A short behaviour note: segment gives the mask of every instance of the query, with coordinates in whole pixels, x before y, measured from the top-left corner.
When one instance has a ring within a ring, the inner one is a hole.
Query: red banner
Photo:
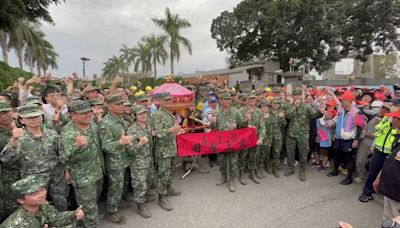
[[[242,129],[238,129],[227,131],[219,131],[207,133],[190,133],[178,135],[177,138],[178,156],[184,157],[187,156],[203,155],[215,153],[220,153],[228,151],[235,151],[242,150],[255,147],[257,140],[257,133],[255,128],[244,128]]]

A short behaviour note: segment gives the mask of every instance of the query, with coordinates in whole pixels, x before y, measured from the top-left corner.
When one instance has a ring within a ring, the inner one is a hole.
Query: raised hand
[[[142,146],[148,143],[149,141],[149,140],[146,136],[142,136],[144,137],[139,138],[139,144]]]
[[[18,141],[18,139],[24,135],[24,129],[20,128],[17,128],[15,123],[13,121],[11,124],[12,130],[12,134],[11,143],[14,145],[16,145]]]
[[[88,144],[88,140],[86,136],[81,136],[79,132],[77,132],[76,136],[75,145],[79,148],[86,146]]]
[[[83,219],[84,218],[84,214],[83,207],[81,204],[75,211],[75,216],[77,221],[79,221]]]
[[[122,131],[121,136],[119,142],[122,145],[127,145],[131,143],[133,138],[133,136],[129,135],[125,135],[125,133],[126,132]]]

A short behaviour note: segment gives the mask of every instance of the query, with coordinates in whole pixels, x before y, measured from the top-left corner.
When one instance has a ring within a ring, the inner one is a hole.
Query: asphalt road
[[[365,203],[359,202],[357,198],[362,188],[361,184],[354,183],[348,186],[338,185],[343,176],[328,178],[324,172],[319,172],[316,168],[307,167],[307,182],[300,182],[297,177],[298,169],[295,175],[288,177],[283,176],[278,179],[270,175],[266,178],[261,180],[262,184],[256,185],[247,178],[247,186],[240,185],[236,180],[236,193],[230,193],[225,185],[218,188],[215,184],[219,177],[218,165],[209,169],[206,159],[200,159],[200,166],[210,170],[210,174],[202,174],[195,171],[182,181],[180,177],[184,174],[183,168],[177,168],[176,174],[173,185],[182,191],[182,195],[177,197],[170,197],[170,201],[175,209],[169,212],[162,210],[155,201],[147,205],[153,214],[151,218],[145,219],[138,215],[134,208],[121,209],[121,214],[127,218],[127,223],[123,225],[113,225],[103,218],[102,227],[165,227],[251,227],[282,227],[287,228],[291,227],[318,228],[330,228],[338,227],[337,221],[346,221],[350,223],[356,228],[375,228],[380,227],[382,218],[383,206],[381,198]]]

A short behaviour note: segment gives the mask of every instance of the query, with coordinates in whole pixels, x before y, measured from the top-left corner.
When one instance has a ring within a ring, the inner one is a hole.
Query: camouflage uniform
[[[175,122],[175,117],[169,111],[162,107],[161,107],[152,115],[153,121],[153,126],[156,132],[155,136],[154,149],[154,154],[156,163],[158,167],[158,177],[157,190],[160,196],[167,196],[168,190],[171,186],[175,171],[175,161],[177,154],[176,134],[168,132],[168,129],[174,126]]]
[[[126,132],[126,123],[121,116],[115,117],[108,112],[99,124],[99,129],[101,142],[104,153],[104,157],[108,183],[107,200],[106,204],[107,206],[107,211],[111,214],[118,212],[119,204],[121,201],[124,188],[124,178],[126,169],[129,165],[129,157],[125,145],[121,145],[119,141],[121,134]],[[113,103],[124,102],[120,97],[110,95],[108,103]]]
[[[268,170],[277,168],[279,164],[279,161],[282,148],[283,140],[281,129],[286,127],[286,117],[279,117],[279,112],[277,113],[272,110],[270,110],[269,114],[269,118],[265,120],[267,130],[266,131],[267,139],[265,140],[263,145],[265,154],[264,158],[263,163]],[[271,150],[272,152],[272,159],[271,156]]]
[[[306,166],[307,156],[309,152],[309,126],[310,119],[318,117],[320,113],[310,106],[302,102],[298,107],[290,107],[286,115],[289,120],[286,139],[286,147],[288,159],[288,166],[289,170],[294,170],[294,166],[296,145],[298,146],[299,152],[300,168],[304,170]]]
[[[67,227],[69,228],[76,227],[76,216],[74,211],[58,212],[49,202],[45,202],[40,208],[38,212],[35,216],[31,215],[22,205],[0,225],[0,228],[42,228],[46,224],[52,227]],[[28,176],[11,185],[14,191],[17,195],[26,195],[31,194],[37,191],[42,187],[46,187],[46,182],[41,179],[34,176]]]
[[[42,137],[35,137],[30,131],[26,130],[23,136],[19,138],[17,146],[13,146],[10,142],[6,145],[2,152],[1,161],[6,164],[14,164],[18,161],[21,165],[20,174],[22,178],[31,175],[35,175],[46,180],[51,201],[59,211],[63,211],[67,210],[68,202],[67,204],[68,189],[69,189],[66,181],[64,168],[59,159],[60,148],[59,143],[59,135],[55,131],[42,127]],[[41,115],[37,105],[29,104],[18,108],[19,115],[23,118]]]
[[[0,198],[1,196],[0,205],[0,220],[2,216],[7,217],[19,207],[15,200],[15,195],[11,188],[12,184],[19,180],[20,174],[19,170],[20,168],[19,163],[11,164],[3,164],[1,161],[1,154],[0,157],[0,182],[2,186],[0,190]],[[0,152],[4,148],[9,141],[12,135],[10,131],[6,129],[0,128]],[[0,103],[0,112],[7,112],[12,110],[9,105],[4,103]]]
[[[251,119],[248,123],[248,124],[253,126],[257,129],[257,133],[258,139],[263,139],[265,135],[265,125],[263,121],[263,114],[261,110],[257,107],[255,107],[254,111],[251,112],[248,107],[244,107],[240,109],[241,117],[242,120],[247,113],[251,114]],[[240,169],[242,172],[245,168],[246,163],[245,161],[248,157],[248,164],[247,168],[250,170],[256,170],[258,161],[260,158],[260,146],[256,146],[256,147],[248,150],[248,154],[244,150],[241,154],[240,152],[239,159]]]
[[[103,182],[104,160],[97,128],[96,124],[92,123],[86,131],[80,129],[72,122],[71,122],[65,126],[61,132],[62,144],[64,148],[63,153],[60,154],[60,159],[69,169],[72,176],[72,184],[74,188],[75,197],[78,205],[83,205],[85,216],[83,220],[83,227],[99,227],[98,209],[97,202],[98,197],[101,193]],[[70,106],[68,110],[79,113],[85,113],[91,111],[91,107],[89,103],[85,101],[74,101]],[[76,147],[75,142],[76,138],[78,131],[81,136],[86,136],[88,140],[88,144],[81,148]]]
[[[145,196],[152,184],[154,167],[153,162],[153,156],[152,151],[153,145],[152,128],[148,123],[145,128],[140,127],[136,121],[128,128],[128,134],[133,136],[132,144],[128,146],[128,152],[130,156],[130,167],[132,184],[134,195],[134,201],[139,204],[143,204],[146,200]],[[143,137],[146,136],[150,142],[142,146],[138,145],[139,138]],[[149,111],[140,105],[142,107],[137,107],[137,109],[143,108],[147,112]],[[144,110],[138,110],[136,113],[142,112]]]
[[[222,108],[215,113],[217,121],[211,127],[219,131],[224,131],[236,129],[231,125],[236,124],[236,128],[239,127],[240,119],[240,114],[238,110],[234,108],[230,107],[229,111],[225,112]],[[238,152],[227,151],[227,152],[219,154],[218,158],[220,162],[219,168],[221,173],[224,178],[228,178],[233,180],[237,174],[238,168],[237,162],[238,158]],[[227,94],[222,94],[220,98],[226,98],[230,97],[230,93],[227,97]]]

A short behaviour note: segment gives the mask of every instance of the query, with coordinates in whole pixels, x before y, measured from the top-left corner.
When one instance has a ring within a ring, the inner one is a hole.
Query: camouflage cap
[[[225,93],[222,93],[220,97],[222,98],[220,99],[231,99],[232,95],[231,97],[231,93],[227,92],[223,92]]]
[[[162,100],[166,100],[171,99],[170,93],[168,92],[162,92],[164,93],[159,93],[158,97]]]
[[[68,99],[71,100],[78,100],[83,98],[79,95],[80,94],[75,93],[68,95]]]
[[[123,105],[126,106],[130,106],[133,104],[131,102],[126,100],[127,101],[124,101]]]
[[[80,100],[77,100],[73,101],[69,104],[68,109],[71,112],[75,112],[80,114],[82,113],[86,113],[92,111],[92,109],[90,103],[88,101]]]
[[[12,109],[7,103],[1,102],[0,103],[0,112],[7,112],[12,110]]]
[[[27,97],[24,101],[23,104],[26,104],[31,103],[39,105],[43,105],[43,102],[42,102],[40,97],[36,96],[31,96]]]
[[[294,89],[292,93],[292,95],[302,95],[303,93],[304,92],[300,89]]]
[[[103,105],[104,102],[99,99],[92,99],[89,101],[92,106],[97,105]]]
[[[246,96],[246,99],[256,98],[257,96],[256,92],[254,91],[249,92]]]
[[[246,98],[246,94],[244,93],[240,93],[238,96],[239,101],[240,100],[244,100]]]
[[[132,107],[132,112],[136,115],[144,112],[148,112],[149,111],[145,106],[141,105],[134,105],[136,106]]]
[[[20,117],[25,118],[34,117],[39,116],[43,114],[41,110],[40,110],[38,105],[30,103],[19,107],[18,107],[17,111],[20,116]]]
[[[47,182],[46,184],[45,180],[33,175],[29,175],[19,180],[18,181],[11,185],[12,190],[16,193],[20,195],[27,195],[33,193],[37,191],[42,187],[43,187],[47,186]]]
[[[95,91],[100,92],[100,89],[95,86],[93,86],[89,84],[90,85],[87,85],[82,91],[83,93],[92,92],[90,91]]]
[[[199,90],[207,90],[206,86],[199,86]]]
[[[136,100],[140,101],[149,100],[149,96],[147,94],[143,94],[138,96],[137,95]]]
[[[121,96],[118,94],[112,94],[108,96],[107,97],[106,99],[107,103],[112,104],[120,104],[124,102],[126,100],[123,100]]]
[[[272,92],[274,93],[278,93],[282,92],[282,91],[281,87],[277,86],[276,86],[272,88]]]
[[[268,100],[263,100],[259,103],[260,107],[262,107],[269,106],[270,104]]]
[[[276,103],[282,104],[282,103],[279,97],[275,97],[271,100],[271,104]]]

